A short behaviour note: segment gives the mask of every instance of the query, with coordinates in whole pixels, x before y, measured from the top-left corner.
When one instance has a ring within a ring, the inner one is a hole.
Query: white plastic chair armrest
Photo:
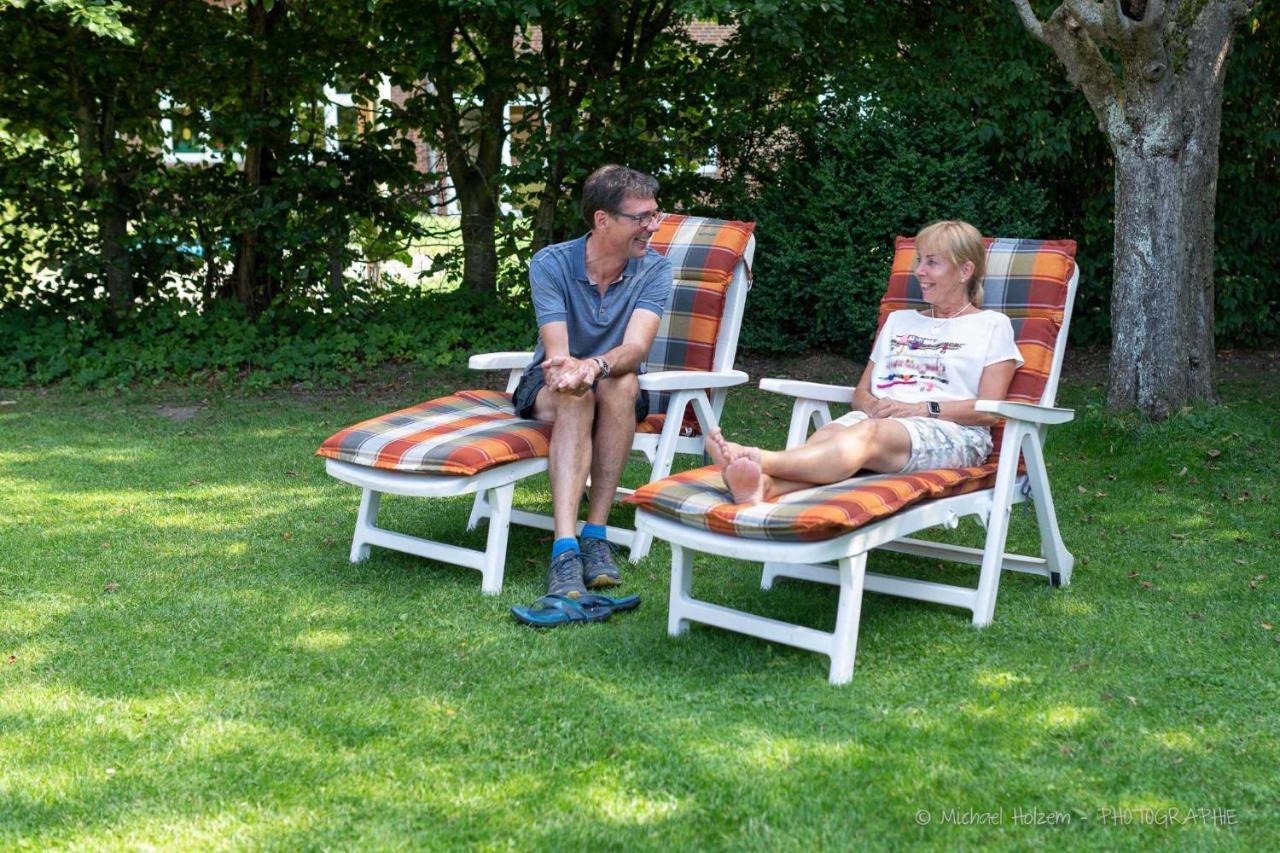
[[[497,370],[523,368],[529,364],[533,357],[533,352],[497,352],[471,355],[467,364],[471,369],[482,370]]]
[[[773,378],[765,378],[760,381],[759,387],[764,390],[789,396],[805,399],[842,404],[851,404],[854,388],[850,386],[833,385],[803,381]]]
[[[1044,406],[1035,404],[1006,401],[980,400],[975,402],[975,411],[992,413],[1008,419],[1040,424],[1059,424],[1071,421],[1074,417],[1074,410]]]
[[[651,391],[670,391],[729,387],[742,384],[749,380],[749,376],[744,372],[736,370],[720,371],[678,370],[669,370],[641,374],[639,380],[641,389]]]

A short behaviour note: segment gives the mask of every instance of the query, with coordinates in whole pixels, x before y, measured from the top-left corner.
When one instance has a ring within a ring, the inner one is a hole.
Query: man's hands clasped
[[[570,356],[554,356],[541,363],[546,387],[555,392],[564,393],[580,396],[590,390],[601,374],[601,366],[594,359],[577,359]]]

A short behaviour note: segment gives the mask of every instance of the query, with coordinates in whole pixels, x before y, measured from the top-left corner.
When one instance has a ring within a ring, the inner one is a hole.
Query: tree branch
[[[461,20],[460,15],[455,23],[460,36],[463,41],[471,51],[476,62],[485,76],[489,76],[490,70],[485,55],[478,47],[473,40],[466,26]]]
[[[1066,0],[1063,5],[1067,8],[1077,27],[1082,27],[1096,42],[1113,43],[1118,35],[1118,28],[1113,14],[1114,8],[1096,0]]]
[[[1046,42],[1043,31],[1043,25],[1037,17],[1028,0],[1012,0],[1016,10],[1024,26],[1033,37],[1042,42]]]
[[[641,59],[647,55],[655,40],[658,35],[667,31],[670,26],[674,10],[674,0],[667,0],[655,16],[651,14],[652,10],[647,11],[641,30],[636,53],[637,60]]]
[[[1065,0],[1044,23],[1037,19],[1027,0],[1012,0],[1017,8],[1025,26],[1033,35],[1050,47],[1066,69],[1068,78],[1084,95],[1105,131],[1111,135],[1121,108],[1116,94],[1119,82],[1110,64],[1101,54],[1098,42],[1107,43],[1101,5],[1090,0]],[[1101,38],[1096,40],[1090,30],[1096,31]],[[1087,18],[1083,22],[1078,15]]]
[[[621,43],[620,67],[626,69],[631,63],[635,36],[640,12],[641,0],[633,0],[626,21]],[[649,9],[645,10],[645,17],[649,15]]]

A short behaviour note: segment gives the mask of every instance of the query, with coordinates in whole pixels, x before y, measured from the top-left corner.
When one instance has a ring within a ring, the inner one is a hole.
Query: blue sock
[[[579,545],[576,537],[559,538],[554,540],[551,556],[553,560],[557,558],[562,554],[568,551],[579,551]]]
[[[606,525],[590,524],[585,524],[581,532],[582,538],[592,538],[604,540],[607,539]]]

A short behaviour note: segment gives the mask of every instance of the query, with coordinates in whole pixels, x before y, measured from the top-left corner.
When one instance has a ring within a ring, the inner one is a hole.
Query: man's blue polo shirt
[[[647,310],[661,317],[664,312],[673,282],[672,266],[667,258],[650,248],[643,257],[629,260],[620,278],[609,286],[602,297],[587,275],[584,257],[589,233],[580,238],[546,247],[535,254],[530,265],[531,294],[537,323],[540,327],[551,322],[562,321],[567,324],[570,354],[577,359],[602,354],[620,345],[633,312],[637,309]],[[543,344],[539,339],[532,362],[525,370],[526,375],[538,371],[546,356]]]

